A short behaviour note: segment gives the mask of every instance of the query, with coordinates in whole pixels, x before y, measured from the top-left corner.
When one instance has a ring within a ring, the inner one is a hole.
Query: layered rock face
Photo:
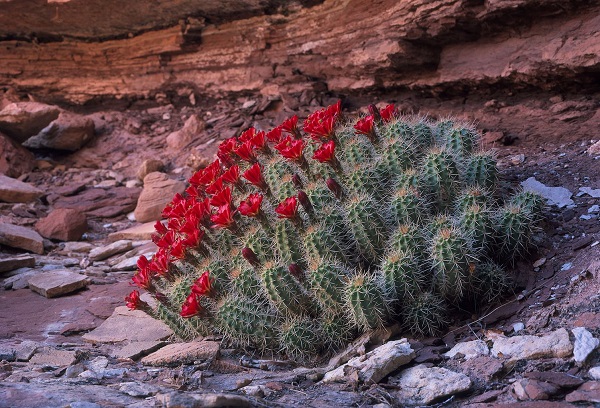
[[[220,14],[210,5],[196,6],[184,1],[181,7],[167,7],[151,27],[140,16],[129,17],[130,31],[112,29],[101,22],[113,19],[127,21],[128,9],[113,16],[107,11],[117,8],[105,7],[95,17],[97,29],[91,30],[80,23],[67,24],[78,1],[45,4],[55,13],[56,24],[43,24],[41,30],[47,30],[42,39],[13,22],[4,26],[0,43],[0,81],[22,92],[31,92],[46,100],[61,99],[81,103],[104,97],[128,98],[151,97],[160,91],[187,97],[190,93],[215,95],[226,92],[259,91],[265,94],[297,94],[307,90],[342,92],[389,89],[412,90],[437,95],[456,95],[498,88],[597,92],[600,68],[600,1],[516,0],[436,0],[363,2],[359,0],[328,0],[316,5],[311,2],[272,2],[229,1]],[[18,11],[17,2],[8,1],[6,17],[12,8]],[[108,0],[94,0],[93,4],[112,3]]]

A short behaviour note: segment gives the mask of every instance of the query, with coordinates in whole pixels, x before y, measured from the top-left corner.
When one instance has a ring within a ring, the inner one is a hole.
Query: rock
[[[158,393],[159,392],[159,388],[149,384],[138,382],[123,382],[125,383],[120,383],[118,389],[122,392],[126,394],[134,397],[143,398],[149,397]]]
[[[7,175],[5,176],[16,178],[24,174],[32,171],[35,166],[35,158],[32,153],[19,145],[6,136],[0,133],[0,173]]]
[[[112,356],[116,358],[126,358],[134,360],[144,356],[153,352],[166,344],[162,341],[132,341],[123,347],[113,352]]]
[[[92,244],[85,242],[65,242],[64,246],[59,252],[63,254],[67,254],[68,255],[74,253],[89,253],[93,248]]]
[[[575,337],[574,348],[573,352],[575,361],[578,363],[584,363],[588,357],[600,344],[600,340],[594,337],[586,328],[580,327],[576,327],[571,330]]]
[[[581,402],[585,402],[600,403],[600,381],[594,381],[592,382],[587,382],[581,385],[577,390],[572,392],[565,397],[565,401],[572,403]]]
[[[91,332],[82,336],[83,340],[93,343],[119,343],[125,341],[158,341],[163,340],[173,335],[173,332],[166,324],[151,317],[142,311],[138,310],[129,310],[124,306],[119,306],[114,310],[113,314],[98,327]]]
[[[227,407],[234,408],[251,408],[255,406],[250,400],[242,396],[233,394],[215,393],[210,393],[172,392],[167,394],[158,394],[154,397],[161,407],[170,408],[223,408]]]
[[[154,232],[155,234],[155,227],[154,229],[155,222],[149,222],[109,234],[108,240],[112,242],[119,240],[150,240]]]
[[[194,114],[192,114],[186,121],[182,129],[169,134],[166,139],[167,146],[172,149],[180,149],[184,148],[192,142],[206,127],[206,123]]]
[[[57,119],[51,123],[36,135],[28,139],[23,145],[32,148],[47,148],[59,150],[75,151],[78,150],[92,139],[94,135],[95,129],[94,123],[92,119],[68,112],[61,112]]]
[[[574,321],[573,325],[576,327],[584,327],[598,329],[600,328],[600,313],[588,312],[584,312]]]
[[[43,272],[41,272],[28,268],[21,268],[15,271],[19,273],[4,280],[3,284],[4,290],[16,290],[28,288],[29,285],[28,280],[33,277]]]
[[[22,249],[39,254],[44,254],[43,238],[35,231],[29,228],[0,222],[0,244]]]
[[[65,197],[59,197],[53,204],[53,208],[74,208],[86,213],[88,216],[103,217],[109,218],[132,211],[135,207],[141,189],[136,188],[117,187],[110,190],[94,189],[87,189],[76,195]]]
[[[123,260],[112,267],[111,270],[116,271],[129,271],[136,270],[137,268],[137,261],[139,258],[139,256],[133,256],[135,257],[128,258]],[[144,254],[149,260],[150,258],[157,251],[151,251],[153,252],[148,252]]]
[[[435,367],[429,368],[425,365],[419,365],[414,367],[404,370],[399,375],[389,379],[389,383],[397,384],[401,389],[394,394],[400,404],[407,405],[428,405],[435,401],[440,400],[449,396],[469,390],[472,384],[470,379],[466,375],[458,373],[442,368]]]
[[[579,191],[590,196],[594,198],[600,198],[600,189],[593,189],[589,187],[581,187],[580,186]]]
[[[481,356],[485,356],[489,355],[489,350],[487,345],[484,341],[480,340],[475,340],[467,342],[461,343],[456,344],[453,348],[443,355],[449,358],[452,358],[458,354],[463,355],[466,360],[477,357]]]
[[[552,384],[532,379],[523,379],[516,381],[513,385],[513,391],[519,400],[548,400],[552,396],[559,392],[559,388]]]
[[[26,340],[16,344],[6,344],[0,343],[0,361],[4,360],[9,361],[29,361],[36,351],[39,346],[39,344],[33,341]]]
[[[84,275],[72,272],[68,270],[55,270],[49,272],[41,273],[29,279],[29,288],[35,292],[48,298],[58,297],[63,295],[68,294],[85,287],[89,284],[88,278]]]
[[[533,371],[523,374],[526,378],[553,384],[558,387],[565,389],[571,389],[579,386],[585,382],[579,378],[564,372],[544,371]]]
[[[589,377],[595,380],[600,380],[600,366],[596,366],[589,369],[588,373]]]
[[[77,361],[78,356],[78,352],[74,351],[66,350],[60,350],[50,347],[45,347],[37,350],[34,356],[29,360],[31,364],[36,364],[40,365],[58,367],[69,366],[73,364]]]
[[[571,199],[572,193],[567,189],[563,187],[549,187],[538,181],[533,177],[531,177],[521,183],[521,185],[525,191],[530,191],[538,194],[545,198],[549,205],[555,205],[561,208],[575,203]]]
[[[35,102],[18,102],[10,104],[0,111],[0,130],[17,142],[22,143],[32,136],[38,133],[59,116],[60,110],[58,107]]]
[[[597,142],[593,144],[587,149],[587,153],[591,156],[593,156],[600,155],[600,141],[597,141]]]
[[[499,357],[508,358],[510,363],[523,359],[527,360],[545,358],[564,358],[570,356],[573,350],[573,346],[569,339],[569,335],[566,329],[562,328],[555,331],[539,337],[530,335],[507,337],[501,335],[492,339],[494,343],[491,352],[493,357]]]
[[[175,366],[183,364],[188,364],[198,360],[213,360],[217,358],[220,348],[220,343],[213,341],[194,341],[196,342],[178,343],[170,344],[141,359],[142,364],[154,366]]]
[[[71,209],[63,208],[61,209],[56,209],[49,213],[48,216],[38,221],[35,226],[36,230],[44,237],[61,241],[74,241],[80,239],[87,230],[88,226],[87,219],[84,213],[76,209]]]
[[[26,183],[20,181],[6,176],[0,173],[0,201],[12,203],[25,203],[33,201],[44,195],[43,191]]]
[[[32,256],[25,255],[21,256],[4,258],[0,258],[0,274],[5,272],[9,272],[20,268],[31,267],[35,267],[35,258]]]
[[[264,398],[265,396],[266,387],[263,385],[249,385],[239,389],[239,391],[246,395],[257,398]]]
[[[91,250],[89,254],[90,260],[95,261],[99,261],[103,260],[112,256],[132,249],[133,247],[132,242],[128,240],[120,240],[107,245],[102,247],[98,247]]]
[[[143,181],[144,179],[149,173],[162,171],[164,168],[164,164],[161,160],[153,159],[146,159],[142,164],[138,170],[136,175],[139,180]]]
[[[348,373],[357,371],[359,380],[366,384],[377,383],[397,368],[408,363],[414,359],[415,354],[407,340],[403,339],[388,342],[381,346],[362,356],[353,358],[345,364],[333,370],[326,373],[322,381],[326,383],[331,382],[344,381],[348,379]]]
[[[144,187],[137,203],[134,213],[137,221],[144,223],[144,222],[155,221],[161,219],[161,213],[165,206],[170,202],[176,193],[183,193],[186,187],[185,182],[169,179],[166,174],[158,172],[151,172],[144,179]]]

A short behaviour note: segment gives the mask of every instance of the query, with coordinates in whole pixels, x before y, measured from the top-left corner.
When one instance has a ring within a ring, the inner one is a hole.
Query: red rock
[[[170,179],[165,173],[154,172],[147,175],[144,179],[144,188],[138,200],[134,213],[137,221],[144,223],[161,219],[161,213],[164,208],[172,199],[176,193],[183,193],[186,187],[186,183],[179,181]]]
[[[27,250],[39,254],[44,254],[43,239],[36,231],[25,227],[4,223],[0,223],[0,244]]]
[[[147,174],[154,172],[161,171],[164,169],[164,164],[161,160],[153,159],[147,159],[141,164],[136,176],[142,182]]]
[[[76,209],[71,209],[63,208],[53,210],[48,216],[38,221],[35,226],[36,229],[43,237],[63,241],[75,241],[80,239],[82,235],[88,230],[87,220],[85,214]]]
[[[591,381],[583,384],[576,390],[567,395],[565,399],[568,402],[585,402],[600,403],[600,381]]]
[[[513,388],[515,394],[519,400],[548,400],[552,396],[559,392],[559,387],[549,383],[531,379],[523,379],[514,383]]]
[[[75,151],[79,149],[93,138],[95,129],[94,122],[89,118],[71,113],[63,112],[52,123],[36,135],[28,139],[23,146],[34,148],[48,148],[62,150]]]
[[[45,194],[43,191],[31,185],[9,177],[0,174],[0,202],[19,203],[31,202]]]
[[[554,372],[550,371],[546,372],[529,372],[524,375],[527,378],[550,383],[562,388],[574,388],[584,383],[583,379],[561,372]]]
[[[576,327],[583,327],[595,329],[600,328],[600,313],[588,312],[584,312],[577,318],[573,324]]]
[[[184,148],[194,140],[206,127],[206,123],[195,115],[191,115],[184,124],[183,128],[168,135],[166,139],[166,142],[169,148],[174,149],[180,149]]]
[[[77,209],[90,215],[101,217],[106,215],[106,209],[110,209],[109,216],[114,216],[131,211],[135,208],[141,189],[137,188],[116,187],[109,190],[95,189],[88,189],[76,195],[67,197],[60,197],[55,200],[53,204],[54,208],[70,208]]]
[[[32,171],[35,165],[35,159],[32,153],[20,146],[9,138],[1,133],[0,134],[0,173],[4,173],[6,176],[16,178],[25,173]]]
[[[0,113],[0,130],[9,136],[14,140],[21,143],[39,132],[59,116],[60,110],[58,107],[35,102],[19,102],[12,103],[5,107]]]

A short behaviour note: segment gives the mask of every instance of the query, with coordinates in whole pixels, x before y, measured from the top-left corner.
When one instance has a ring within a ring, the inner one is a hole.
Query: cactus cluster
[[[158,307],[150,310],[135,291],[126,298],[130,307],[144,308],[169,324],[182,339],[217,332],[239,345],[285,353],[293,358],[301,358],[344,346],[362,332],[398,321],[415,334],[428,335],[444,330],[451,309],[496,300],[512,286],[504,269],[529,250],[531,235],[540,219],[541,198],[525,191],[503,200],[497,193],[498,176],[494,154],[479,149],[478,133],[470,126],[448,120],[436,122],[423,117],[400,117],[391,104],[382,110],[370,105],[370,115],[353,120],[343,117],[339,103],[311,114],[301,127],[295,115],[268,133],[252,128],[221,143],[216,161],[191,176],[185,195],[176,195],[163,213],[168,223],[157,222],[153,239],[159,249],[150,261],[142,256],[132,282],[156,296]]]

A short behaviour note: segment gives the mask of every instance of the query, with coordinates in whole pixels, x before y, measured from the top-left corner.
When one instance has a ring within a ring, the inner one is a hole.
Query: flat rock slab
[[[539,337],[529,335],[508,337],[500,336],[493,338],[494,345],[491,351],[492,356],[507,358],[510,363],[525,359],[530,360],[544,358],[564,358],[570,356],[573,351],[573,346],[570,341],[568,332],[565,328],[561,328],[555,331]]]
[[[9,272],[21,268],[26,268],[24,267],[30,268],[35,266],[35,259],[33,256],[29,256],[25,255],[27,256],[23,256],[4,258],[0,259],[0,274],[4,272]]]
[[[28,280],[29,288],[35,292],[40,294],[48,298],[56,297],[71,293],[85,287],[89,284],[88,278],[84,275],[72,272],[68,270],[55,270],[49,272],[37,274]]]
[[[100,261],[108,258],[112,256],[132,249],[133,247],[131,240],[119,240],[108,245],[100,247],[95,248],[90,251],[89,256],[90,260],[95,261]]]
[[[149,222],[109,234],[108,240],[112,242],[120,240],[150,240],[155,230],[154,226],[156,222]]]
[[[164,340],[174,334],[173,331],[164,323],[153,318],[144,312],[139,310],[130,310],[125,306],[120,306],[115,309],[112,315],[97,328],[91,332],[84,335],[83,340],[93,343],[118,343],[126,341],[157,341]]]
[[[353,371],[358,372],[358,379],[364,383],[376,383],[395,370],[399,367],[408,363],[415,358],[415,353],[408,342],[406,338],[395,341],[390,341],[366,354],[352,359],[347,363],[325,374],[322,382],[343,382],[349,379],[349,372]]]
[[[156,366],[175,366],[183,364],[192,363],[198,360],[210,360],[214,359],[218,356],[220,348],[220,343],[213,341],[201,341],[199,342],[191,342],[170,344],[147,356],[141,360],[142,364]]]
[[[566,396],[565,401],[572,403],[579,402],[583,402],[600,403],[600,381],[591,381],[583,384],[576,390]]]
[[[391,378],[389,382],[396,384],[402,389],[395,394],[401,405],[428,405],[435,401],[469,390],[472,383],[468,376],[448,370],[448,369],[436,367],[429,368],[424,365],[419,365],[402,371],[398,377]]]
[[[577,327],[572,329],[572,332],[575,338],[574,349],[574,357],[575,361],[579,363],[583,363],[588,357],[600,344],[600,340],[596,338],[586,329],[582,327]]]
[[[487,345],[484,341],[480,340],[475,340],[456,344],[453,348],[443,355],[449,358],[452,358],[459,354],[463,355],[466,360],[477,357],[481,356],[485,356],[489,355],[489,349]]]
[[[0,360],[13,361],[29,361],[36,351],[39,346],[39,343],[27,340],[25,340],[18,344],[10,343],[0,343]]]
[[[251,408],[256,406],[252,401],[242,396],[233,394],[217,393],[210,393],[172,392],[167,394],[158,394],[155,397],[160,406],[167,407],[214,408],[232,407],[243,408]]]
[[[0,173],[0,201],[11,203],[24,203],[31,202],[45,194],[43,191],[31,185],[6,176]]]
[[[6,223],[0,223],[0,244],[22,249],[39,254],[44,254],[43,239],[36,231],[29,228]]]
[[[129,343],[123,347],[113,352],[112,356],[116,358],[128,358],[134,360],[147,355],[157,350],[167,344],[163,341],[134,341]]]
[[[572,194],[569,190],[563,187],[549,187],[538,181],[533,177],[531,177],[521,183],[521,185],[525,191],[530,191],[538,194],[546,199],[549,205],[555,205],[561,208],[574,203],[574,202],[571,198]]]
[[[77,351],[63,350],[59,350],[52,348],[48,347],[44,347],[37,350],[36,354],[30,359],[30,363],[41,365],[59,367],[72,365],[77,361],[78,355]]]

